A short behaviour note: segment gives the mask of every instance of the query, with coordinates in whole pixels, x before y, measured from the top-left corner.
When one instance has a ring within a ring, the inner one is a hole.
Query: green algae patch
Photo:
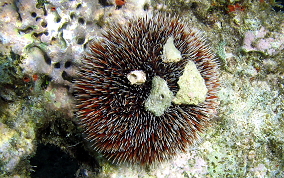
[[[173,97],[173,93],[172,92],[167,85],[167,83],[165,80],[158,76],[155,76],[152,81],[152,89],[149,96],[146,101],[145,104],[145,108],[152,113],[157,116],[161,116],[165,111],[167,108],[171,106],[171,102]]]
[[[206,87],[205,82],[200,73],[197,69],[196,66],[193,61],[190,61],[186,64],[183,75],[179,78],[178,84],[180,89],[179,90],[176,95],[173,101],[176,104],[180,104],[197,105],[205,101],[207,92],[208,90]]]

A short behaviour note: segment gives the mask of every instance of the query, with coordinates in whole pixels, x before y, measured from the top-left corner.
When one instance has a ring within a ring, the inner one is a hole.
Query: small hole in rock
[[[143,7],[144,12],[145,11],[148,11],[150,6],[148,3],[145,3]]]
[[[85,38],[83,37],[79,37],[77,40],[77,44],[81,45],[82,44],[85,42]]]
[[[74,81],[73,80],[72,76],[68,75],[66,71],[63,71],[62,73],[62,77],[63,79],[68,81],[70,82]]]
[[[72,64],[72,62],[70,61],[66,61],[65,64],[65,68],[69,68]]]
[[[62,18],[58,17],[55,19],[56,23],[58,23],[62,20],[60,19]]]
[[[117,10],[118,10],[122,8],[122,6],[118,6],[117,4],[116,9]]]
[[[85,22],[86,21],[82,18],[78,18],[78,23],[83,25]]]
[[[41,25],[44,29],[45,28],[47,27],[47,23],[46,22],[42,22]]]
[[[82,6],[82,4],[78,4],[76,8],[76,10],[80,9]]]
[[[108,0],[99,0],[99,2],[102,6],[106,7],[107,6],[111,6],[114,4]]]
[[[38,33],[33,33],[33,36],[37,38],[39,35]]]
[[[55,69],[56,68],[60,68],[60,66],[61,66],[59,62],[58,62],[54,64]]]
[[[34,11],[33,13],[32,11],[31,16],[35,18],[37,15]]]
[[[191,8],[194,9],[196,9],[198,7],[198,3],[194,2],[191,4]]]
[[[70,15],[70,18],[73,19],[75,18],[75,13],[72,12]]]

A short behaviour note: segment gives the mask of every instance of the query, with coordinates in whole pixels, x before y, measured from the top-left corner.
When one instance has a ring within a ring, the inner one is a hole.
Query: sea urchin
[[[160,15],[152,17],[136,18],[123,25],[116,23],[110,25],[102,34],[101,38],[91,41],[88,48],[89,50],[82,60],[83,64],[80,69],[79,77],[75,82],[77,109],[76,113],[87,137],[95,149],[114,161],[119,163],[123,162],[147,164],[168,159],[185,149],[197,139],[199,132],[209,125],[210,118],[215,115],[218,104],[216,94],[219,86],[218,77],[218,66],[215,58],[199,31],[188,27],[188,25],[177,18]]]

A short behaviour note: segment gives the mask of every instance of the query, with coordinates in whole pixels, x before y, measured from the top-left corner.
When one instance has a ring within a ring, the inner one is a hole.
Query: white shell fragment
[[[145,83],[146,79],[146,74],[141,70],[135,70],[133,71],[128,74],[127,75],[127,79],[130,81],[131,85],[140,85],[144,83]]]
[[[163,62],[167,63],[172,62],[177,62],[181,60],[182,59],[181,52],[175,47],[174,42],[174,38],[171,36],[170,36],[167,41],[163,48],[163,54],[162,58]]]

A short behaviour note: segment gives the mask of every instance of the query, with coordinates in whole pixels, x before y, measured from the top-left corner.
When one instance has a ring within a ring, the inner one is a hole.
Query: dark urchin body
[[[115,24],[111,25],[103,34],[103,38],[91,42],[89,46],[89,53],[85,55],[76,85],[77,115],[83,127],[88,139],[92,142],[95,149],[114,161],[123,162],[149,164],[171,158],[179,151],[183,151],[198,138],[198,132],[202,131],[209,124],[210,118],[216,114],[217,100],[216,93],[219,85],[218,80],[217,64],[212,53],[197,30],[191,29],[177,19],[159,15],[151,19],[146,17],[132,20],[125,25]],[[171,91],[176,95],[178,88],[177,82],[182,73],[187,60],[193,60],[204,80],[208,91],[205,102],[197,105],[172,104],[161,116],[156,116],[143,107],[151,89],[151,81],[154,76],[158,76],[166,81]],[[164,64],[161,55],[165,44],[169,36],[174,36],[174,44],[181,53],[182,61]],[[147,79],[142,85],[131,85],[126,75],[135,70],[141,70],[145,72]]]

